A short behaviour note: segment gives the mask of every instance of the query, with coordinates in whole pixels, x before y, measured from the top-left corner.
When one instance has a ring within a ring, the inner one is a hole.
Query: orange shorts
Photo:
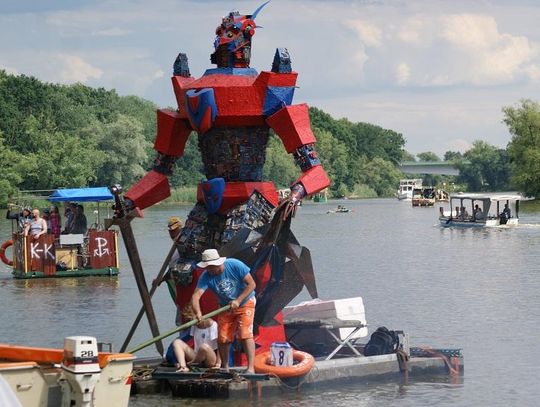
[[[231,343],[233,340],[235,331],[239,340],[253,338],[253,325],[256,301],[254,297],[253,297],[240,307],[234,310],[227,311],[222,313],[217,316],[218,330],[218,343]]]

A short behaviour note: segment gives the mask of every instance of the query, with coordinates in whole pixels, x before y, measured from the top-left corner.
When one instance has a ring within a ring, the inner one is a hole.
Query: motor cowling
[[[61,366],[65,379],[69,385],[69,391],[66,391],[63,398],[64,405],[89,406],[92,404],[92,397],[95,386],[99,380],[101,371],[98,359],[98,350],[96,338],[87,336],[73,336],[64,338],[64,354]]]

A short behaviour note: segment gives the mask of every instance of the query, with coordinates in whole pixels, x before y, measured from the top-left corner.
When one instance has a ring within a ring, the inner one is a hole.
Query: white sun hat
[[[211,265],[213,265],[218,266],[223,264],[226,259],[226,257],[221,257],[216,249],[206,249],[202,254],[201,262],[197,263],[197,266],[201,268],[205,268]]]

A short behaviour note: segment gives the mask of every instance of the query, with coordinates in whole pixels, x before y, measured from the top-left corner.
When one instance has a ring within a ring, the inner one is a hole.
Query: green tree
[[[508,127],[511,134],[512,138],[508,145],[508,153],[511,166],[511,180],[519,189],[529,195],[540,196],[540,106],[537,102],[530,100],[521,100],[520,104],[516,107],[503,107],[504,118],[504,122]]]
[[[458,160],[458,161],[462,159],[462,155],[461,152],[450,151],[446,151],[444,155],[444,161],[454,161]]]
[[[505,150],[498,148],[483,141],[478,140],[473,143],[473,147],[464,154],[462,157],[470,163],[466,164],[459,162],[456,164],[460,171],[458,182],[466,184],[469,191],[494,191],[506,189],[508,185],[509,169],[507,152]]]
[[[352,190],[354,184],[349,174],[348,158],[346,146],[338,140],[329,132],[315,128],[314,133],[317,139],[316,147],[323,167],[326,171],[332,183],[329,189],[337,196],[346,195],[347,190]]]
[[[417,156],[420,162],[440,162],[441,160],[435,153],[431,152],[420,152],[422,153],[418,153]]]
[[[372,160],[363,159],[362,169],[361,184],[367,185],[374,189],[379,197],[389,197],[394,195],[396,188],[396,186],[399,182],[401,174],[392,163],[379,157],[377,157]]]
[[[263,168],[263,178],[274,182],[277,188],[283,188],[288,187],[297,179],[301,172],[295,164],[291,155],[287,153],[280,138],[275,135],[271,135],[268,142],[265,164]]]
[[[115,183],[119,183],[125,187],[130,185],[143,176],[147,172],[143,166],[147,158],[147,142],[144,137],[142,124],[138,120],[128,116],[118,114],[118,118],[113,122],[104,126],[103,133],[97,143],[99,149],[106,153],[106,158],[97,171],[97,181],[102,185],[110,185]]]

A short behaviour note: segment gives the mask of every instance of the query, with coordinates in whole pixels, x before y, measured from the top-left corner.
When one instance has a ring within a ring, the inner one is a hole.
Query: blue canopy
[[[111,200],[115,199],[107,187],[94,187],[92,188],[59,189],[49,196],[48,200],[52,202],[69,201],[83,202],[94,201],[100,201]]]

